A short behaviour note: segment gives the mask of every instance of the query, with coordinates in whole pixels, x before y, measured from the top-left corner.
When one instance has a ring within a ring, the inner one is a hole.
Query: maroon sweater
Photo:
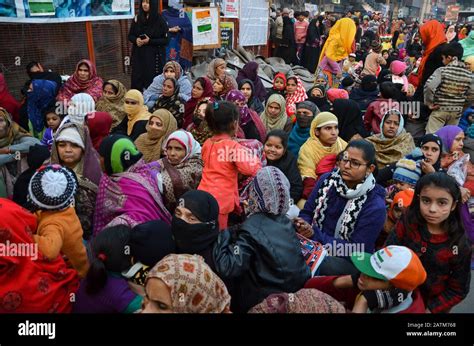
[[[470,267],[471,261],[471,249],[464,235],[458,244],[450,244],[450,240],[447,234],[437,235],[431,234],[428,230],[426,225],[412,225],[406,226],[406,221],[399,221],[395,227],[395,231],[389,235],[385,245],[399,245],[408,247],[418,255],[427,273],[427,278],[424,284],[420,286],[420,290],[426,305],[432,313],[447,312],[466,297],[469,291],[471,275]]]

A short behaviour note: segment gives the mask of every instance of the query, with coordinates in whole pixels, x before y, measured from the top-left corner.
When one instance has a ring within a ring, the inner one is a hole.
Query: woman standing
[[[323,17],[319,16],[318,18],[314,18],[309,24],[306,39],[306,41],[303,58],[303,66],[309,70],[310,72],[314,74],[319,60],[319,56],[321,51],[321,46],[322,40],[321,35],[323,34],[322,23]]]
[[[168,26],[166,22],[158,12],[158,4],[157,0],[142,0],[138,16],[136,16],[132,22],[129,33],[129,41],[133,44],[131,61],[132,66],[131,89],[137,89],[141,92],[150,85],[154,77],[162,71],[165,61],[165,48],[168,43]]]

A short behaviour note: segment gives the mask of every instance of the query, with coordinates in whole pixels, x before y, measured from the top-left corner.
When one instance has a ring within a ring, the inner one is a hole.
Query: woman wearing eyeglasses
[[[385,199],[385,191],[380,185],[376,184],[373,172],[376,166],[374,146],[365,140],[354,140],[349,143],[342,156],[335,170],[321,176],[299,215],[294,221],[298,233],[313,240],[324,244],[329,254],[322,262],[317,275],[345,275],[357,273],[349,258],[352,251],[361,251],[370,253],[374,251],[375,242],[382,228],[386,218]]]
[[[142,93],[135,89],[131,89],[125,94],[124,101],[124,110],[127,115],[119,125],[113,129],[112,133],[127,135],[133,142],[142,134],[147,132],[146,126],[151,115],[148,111],[147,107],[144,104],[144,99]]]

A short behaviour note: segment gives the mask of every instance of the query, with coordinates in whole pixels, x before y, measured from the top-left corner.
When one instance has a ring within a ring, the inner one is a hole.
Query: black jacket
[[[218,275],[224,279],[235,279],[236,286],[232,290],[232,312],[246,312],[271,294],[283,292],[291,293],[300,290],[310,277],[310,272],[301,252],[299,241],[292,223],[286,216],[275,216],[259,213],[251,216],[241,225],[234,238],[229,230],[221,232],[215,245],[213,255]]]
[[[125,117],[120,124],[115,127],[111,132],[111,134],[119,134],[127,136],[133,141],[134,141],[142,134],[147,132],[146,130],[146,126],[148,122],[147,120],[140,120],[135,123],[132,130],[132,133],[128,136],[127,132],[128,124],[128,119],[129,118]]]
[[[269,166],[274,166],[281,170],[290,182],[290,195],[296,205],[302,196],[303,189],[303,185],[301,176],[299,172],[297,164],[297,160],[293,153],[287,150],[287,151],[279,161],[273,161],[267,160]]]

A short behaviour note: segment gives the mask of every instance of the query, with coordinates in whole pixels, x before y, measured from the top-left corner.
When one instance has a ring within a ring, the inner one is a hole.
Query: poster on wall
[[[189,8],[184,10],[192,15],[190,16],[191,20],[192,28],[193,45],[194,49],[203,49],[220,48],[220,25],[219,7],[201,7],[199,8]]]
[[[132,19],[134,16],[134,0],[33,0],[0,0],[0,22],[21,23],[55,23],[74,22],[103,20]]]
[[[223,0],[222,3],[222,9],[225,18],[239,18],[239,0]]]
[[[318,6],[315,4],[305,3],[305,11],[307,11],[313,16],[315,16],[318,12]]]
[[[233,22],[232,22],[221,22],[220,24],[221,38],[221,48],[232,49],[233,47],[234,24]]]
[[[269,13],[269,4],[268,0],[240,0],[240,15],[239,38],[239,44],[242,46],[246,46],[263,45],[267,44],[268,37]]]

